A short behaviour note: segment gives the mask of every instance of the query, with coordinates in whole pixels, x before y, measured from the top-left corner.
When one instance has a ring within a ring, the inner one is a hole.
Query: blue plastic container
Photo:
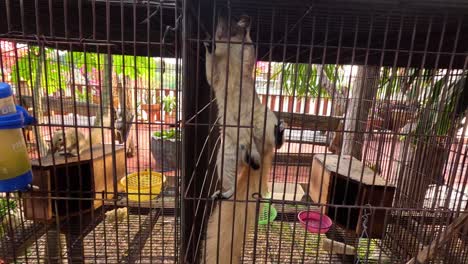
[[[0,83],[0,192],[11,192],[26,189],[32,181],[31,163],[27,153],[26,146],[22,132],[22,128],[35,122],[34,118],[30,116],[24,108],[15,105],[13,100],[11,86],[5,83]]]

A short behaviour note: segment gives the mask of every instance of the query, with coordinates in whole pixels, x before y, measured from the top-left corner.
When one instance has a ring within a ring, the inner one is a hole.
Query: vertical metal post
[[[182,56],[183,60],[182,79],[183,100],[182,105],[182,176],[181,227],[180,263],[199,263],[201,241],[203,236],[206,223],[210,210],[202,210],[206,206],[210,206],[211,203],[204,200],[211,191],[204,182],[212,182],[206,177],[212,177],[213,173],[206,172],[211,171],[215,168],[206,162],[209,158],[210,153],[205,149],[213,149],[213,147],[208,148],[202,148],[209,135],[210,112],[215,111],[213,107],[200,112],[202,108],[210,103],[211,88],[207,82],[205,72],[203,45],[200,40],[202,34],[198,32],[200,22],[193,11],[199,8],[198,1],[183,1]],[[214,147],[216,137],[211,136],[207,143]]]

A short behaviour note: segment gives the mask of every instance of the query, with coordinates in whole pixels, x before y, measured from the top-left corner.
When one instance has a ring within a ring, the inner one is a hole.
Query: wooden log
[[[347,109],[347,117],[344,126],[344,130],[349,132],[343,133],[343,138],[342,153],[346,155],[350,155],[362,161],[362,152],[364,144],[364,134],[366,131],[366,124],[372,104],[375,99],[377,92],[380,68],[376,66],[358,66],[357,76],[353,87],[352,94],[349,99],[349,103]]]

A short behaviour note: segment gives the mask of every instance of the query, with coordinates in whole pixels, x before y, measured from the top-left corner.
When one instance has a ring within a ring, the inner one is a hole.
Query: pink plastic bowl
[[[331,219],[327,216],[316,211],[302,211],[298,214],[298,218],[300,222],[309,232],[314,233],[318,233],[322,234],[327,232],[329,230],[333,223]]]

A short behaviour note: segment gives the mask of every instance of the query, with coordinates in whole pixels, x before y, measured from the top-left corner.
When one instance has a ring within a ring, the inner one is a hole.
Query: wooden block
[[[33,179],[32,184],[39,187],[39,191],[32,190],[32,191],[24,193],[23,202],[24,200],[24,214],[27,219],[39,220],[43,220],[47,221],[52,219],[52,207],[50,197],[50,193],[46,190],[50,190],[50,171],[48,170],[33,169]]]
[[[359,183],[360,182],[365,185],[384,186],[390,186],[379,174],[375,172],[365,165],[360,161],[348,155],[334,155],[316,154],[313,159],[316,160],[325,167],[328,172],[333,173],[340,177],[348,178],[352,181]]]
[[[313,201],[319,203],[327,203],[328,199],[328,195],[331,176],[329,171],[323,170],[323,166],[321,164],[319,160],[314,158],[312,165],[312,173],[310,179],[310,185],[309,194]],[[326,208],[323,208],[323,212],[325,213]]]
[[[378,174],[366,166],[358,160],[345,155],[332,155],[316,154],[312,163],[312,172],[310,180],[310,189],[309,194],[314,202],[323,204],[348,205],[358,205],[363,206],[369,204],[373,206],[378,206],[391,207],[395,191],[395,187],[387,182]],[[339,208],[331,206],[323,209],[323,212],[333,218],[337,223],[346,227],[347,229],[355,231],[359,236],[362,231],[361,224],[363,213],[362,208]],[[374,210],[372,215],[369,220],[368,231],[370,237],[375,238],[381,238],[383,234],[385,218],[385,210]]]
[[[120,186],[118,182],[121,178],[125,176],[125,153],[123,147],[108,145],[94,145],[92,151],[84,151],[80,157],[67,157],[60,155],[42,157],[41,160],[32,160],[33,176],[33,184],[39,186],[39,191],[33,191],[26,195],[24,200],[26,207],[26,219],[50,221],[56,216],[60,217],[98,208],[103,205],[102,196],[102,192],[108,193],[104,199],[112,199],[115,185],[118,192]],[[51,196],[62,197],[66,199],[58,199],[54,201]],[[56,203],[58,208],[52,205]],[[94,198],[92,201],[88,198]]]
[[[362,199],[359,205],[364,205],[369,204],[372,206],[389,207],[393,206],[392,205],[395,192],[395,187],[386,187],[378,186],[374,188],[367,186],[369,187],[364,188],[363,193],[360,198]],[[381,209],[373,209],[372,215],[369,219],[367,224],[370,229],[371,230],[367,230],[371,237],[375,237],[379,238],[384,235],[385,225],[385,217],[389,218],[391,216],[386,215],[386,211]],[[362,218],[363,210],[360,210],[356,228],[356,232],[359,236],[362,232]]]

